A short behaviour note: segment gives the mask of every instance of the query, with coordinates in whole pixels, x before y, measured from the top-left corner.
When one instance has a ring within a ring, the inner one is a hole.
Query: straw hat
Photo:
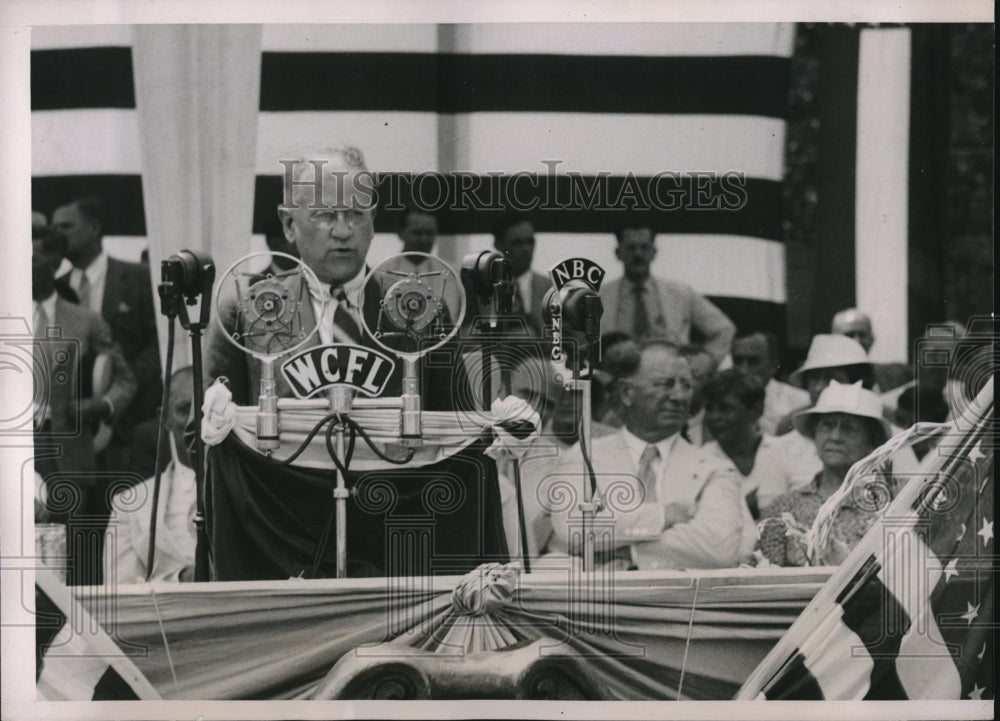
[[[810,417],[834,413],[842,413],[875,420],[885,435],[881,441],[876,441],[876,446],[888,439],[892,434],[890,425],[882,415],[882,405],[879,396],[870,390],[864,389],[860,381],[853,384],[842,384],[832,380],[827,388],[823,390],[814,406],[796,413],[793,419],[796,429],[805,436],[810,438],[814,436],[809,423]]]
[[[791,374],[789,378],[792,382],[798,383],[803,373],[811,370],[864,364],[871,367],[872,365],[863,347],[856,341],[846,336],[835,334],[817,334],[812,340],[805,360],[802,366]]]

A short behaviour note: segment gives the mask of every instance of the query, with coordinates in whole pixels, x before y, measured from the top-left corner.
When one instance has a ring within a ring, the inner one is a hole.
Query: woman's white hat
[[[864,388],[861,381],[851,384],[842,384],[832,380],[829,385],[823,390],[814,406],[796,413],[793,419],[796,429],[806,437],[813,438],[809,417],[835,413],[842,413],[876,420],[885,435],[881,442],[876,439],[877,446],[892,436],[891,426],[882,414],[882,402],[877,394]]]
[[[803,373],[811,370],[864,364],[871,367],[872,365],[863,347],[856,341],[846,336],[837,334],[817,334],[812,340],[805,361],[801,367],[789,375],[789,380],[797,384]]]

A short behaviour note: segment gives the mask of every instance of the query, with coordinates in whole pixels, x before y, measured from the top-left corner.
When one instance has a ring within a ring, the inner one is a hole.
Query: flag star
[[[957,564],[958,560],[957,558],[953,558],[946,566],[944,570],[945,582],[946,583],[950,580],[951,576],[958,576]]]
[[[993,538],[993,525],[995,524],[991,521],[987,521],[984,517],[983,522],[983,527],[976,533],[983,538],[984,546]]]
[[[981,651],[977,655],[977,660],[982,661],[986,651],[986,644],[984,641]]]
[[[972,606],[972,604],[967,602],[968,609],[966,613],[961,616],[961,618],[965,619],[970,626],[972,621],[976,619],[978,616],[980,605]]]
[[[984,690],[985,692],[985,687],[979,687],[978,684],[974,684],[974,688],[970,691],[969,695],[969,699],[974,700],[982,700],[982,694]]]

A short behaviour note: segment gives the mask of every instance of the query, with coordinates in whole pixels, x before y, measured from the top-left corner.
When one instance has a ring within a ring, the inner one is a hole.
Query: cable
[[[323,427],[325,425],[339,416],[339,413],[329,413],[319,420],[314,426],[310,432],[293,453],[287,458],[277,462],[281,465],[289,465],[301,455],[308,447],[311,442]]]
[[[166,418],[168,410],[175,336],[175,318],[171,315],[168,319],[168,325],[164,379],[159,418],[155,456],[155,471],[148,546],[146,580],[149,581],[152,575],[155,558],[155,544],[157,525],[157,519],[162,470],[162,443],[165,432]],[[200,434],[200,428],[196,431]]]

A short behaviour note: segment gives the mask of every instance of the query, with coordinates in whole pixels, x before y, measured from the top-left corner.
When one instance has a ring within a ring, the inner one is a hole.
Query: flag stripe
[[[406,176],[390,173],[380,176],[380,208],[375,220],[377,230],[391,231],[396,227],[403,206],[416,197],[420,206],[437,211],[442,234],[488,233],[510,200],[526,208],[534,207],[532,219],[536,232],[612,233],[619,229],[625,212],[639,202],[648,202],[650,210],[634,211],[631,215],[662,233],[710,234],[744,236],[779,241],[782,237],[780,217],[781,184],[749,178],[744,182],[737,178],[696,179],[690,176],[662,181],[645,177],[543,176],[536,179],[510,176],[483,179],[476,193],[459,193],[461,179],[454,174],[423,175],[412,187]],[[259,234],[283,200],[283,179],[278,176],[256,176],[254,232]],[[684,204],[672,210],[655,210],[653,202],[665,208]],[[593,191],[594,203],[586,198]]]
[[[642,57],[638,56],[581,56],[546,54],[263,52],[260,109],[266,111],[337,110],[394,110],[435,112],[448,114],[484,111],[524,111],[659,114],[693,113],[753,115],[781,118],[785,116],[788,59],[771,56]]]
[[[141,176],[136,174],[79,175],[39,176],[32,177],[32,207],[49,214],[59,205],[77,196],[94,194],[103,199],[107,210],[107,216],[104,232],[109,235],[142,236],[146,235],[146,228]]]
[[[32,172],[33,176],[100,175],[141,174],[141,151],[137,113],[133,110],[109,109],[42,110],[32,114],[32,133],[43,142],[34,143],[32,155]],[[100,153],[92,152],[95,138],[115,139],[103,147]]]
[[[872,659],[874,666],[871,673],[871,685],[864,699],[893,700],[906,698],[904,690],[896,674],[894,660],[897,655],[902,636],[910,626],[910,620],[902,606],[877,576],[863,585],[854,595],[843,603],[843,623],[860,638]]]
[[[756,116],[691,114],[659,115],[556,112],[481,112],[448,117],[455,129],[439,139],[437,129],[441,116],[427,112],[384,110],[323,112],[325,111],[260,112],[256,166],[258,175],[282,173],[281,159],[297,159],[304,153],[333,142],[348,142],[365,150],[370,167],[417,172],[442,169],[446,156],[453,156],[453,168],[482,174],[524,172],[564,174],[569,171],[587,174],[628,172],[648,176],[669,172],[737,172],[748,177],[780,182],[783,176],[783,157],[775,148],[784,142],[785,122]],[[426,142],[414,143],[414,138],[424,138]]]
[[[57,110],[75,108],[136,108],[131,52],[129,47],[89,47],[52,50],[35,50],[31,52],[31,110]]]
[[[823,700],[824,696],[817,680],[805,664],[804,656],[797,650],[788,664],[774,684],[765,689],[765,697],[769,700]]]

